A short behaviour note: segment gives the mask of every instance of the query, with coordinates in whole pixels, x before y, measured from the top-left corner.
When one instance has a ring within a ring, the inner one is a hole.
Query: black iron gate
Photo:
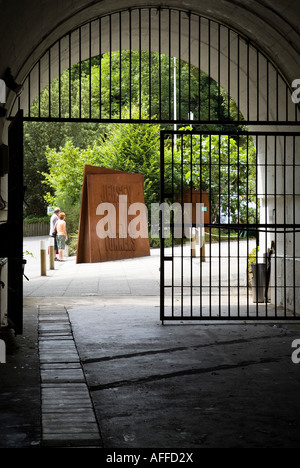
[[[198,129],[234,129],[234,133],[205,131],[162,132],[161,202],[181,207],[181,219],[171,219],[169,239],[164,237],[167,232],[164,219],[161,226],[161,320],[176,319],[297,319],[297,306],[300,302],[299,289],[299,179],[299,135],[292,130],[299,127],[299,107],[292,98],[292,88],[275,64],[251,40],[232,28],[193,13],[170,8],[143,7],[125,9],[97,17],[77,27],[55,41],[37,60],[23,82],[23,93],[16,97],[8,113],[8,119],[13,119],[22,108],[25,122],[96,123],[156,123],[168,128],[193,124]],[[176,230],[188,222],[182,208],[187,203],[200,204],[205,225],[198,226],[194,219],[183,236],[176,238]],[[244,133],[240,129],[263,129],[272,126],[274,133]],[[275,132],[284,126],[290,128],[292,133]],[[10,204],[11,217],[14,209]]]
[[[9,326],[14,329],[16,334],[22,334],[23,330],[23,231],[23,203],[24,197],[23,174],[23,114],[20,110],[9,127],[8,135],[9,153],[8,197],[8,206],[9,208],[7,222],[2,224],[3,232],[3,256],[8,258],[8,278],[7,313]]]
[[[299,196],[299,162],[300,134],[282,133],[233,133],[227,132],[161,131],[161,223],[160,227],[161,247],[161,320],[237,320],[296,319],[300,318],[296,305],[300,303],[299,288],[300,241]]]

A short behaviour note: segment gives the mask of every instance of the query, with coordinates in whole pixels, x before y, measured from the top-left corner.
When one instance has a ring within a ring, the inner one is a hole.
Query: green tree
[[[144,175],[145,202],[148,208],[155,202],[159,200],[159,185],[160,157],[159,148],[160,126],[156,124],[141,125],[137,124],[112,124],[108,127],[106,138],[95,141],[93,145],[85,149],[77,148],[70,140],[59,150],[48,148],[46,152],[48,171],[43,173],[44,183],[48,188],[45,198],[47,203],[52,206],[58,205],[68,213],[72,229],[76,230],[78,226],[81,194],[84,168],[85,164],[100,166],[133,173],[140,173]],[[136,108],[133,112],[140,112]]]
[[[174,116],[174,58],[166,55],[145,51],[132,51],[124,50],[105,54],[101,57],[101,65],[97,64],[91,68],[93,109],[99,108],[98,112],[104,118],[124,118],[125,108],[129,109],[131,118],[140,118],[143,108],[151,118],[162,120],[172,120]],[[237,109],[233,101],[228,98],[224,90],[212,79],[197,68],[183,61],[176,59],[176,80],[177,114],[178,119],[188,120],[188,114],[192,110],[195,119],[208,120],[228,120],[228,106],[230,109],[230,119],[233,123],[237,118]],[[130,110],[137,106],[140,108],[140,113],[131,114]]]
[[[145,203],[149,209],[151,204],[159,199],[160,147],[160,126],[154,123],[152,124],[115,124],[110,126],[105,140],[101,146],[102,160],[105,167],[132,173],[140,173],[144,175],[144,183]],[[135,108],[132,110],[134,117],[139,113],[139,109]]]
[[[199,190],[204,190],[209,194],[211,215],[212,222],[216,221],[221,213],[231,216],[234,223],[255,222],[257,213],[256,204],[256,154],[254,145],[251,139],[245,142],[243,136],[234,138],[224,135],[185,135],[179,139],[177,150],[177,158],[182,166],[184,181],[183,185],[184,189],[193,188]]]
[[[166,120],[173,118],[173,70],[174,62],[172,57],[144,51],[124,51],[108,53],[75,65],[55,79],[44,89],[31,106],[30,116],[74,118],[85,117],[108,119],[144,119],[146,114],[153,122],[157,119]],[[25,214],[44,215],[46,210],[46,186],[42,184],[42,173],[48,173],[49,163],[46,156],[46,149],[51,148],[57,152],[70,140],[76,148],[85,149],[96,141],[109,135],[109,146],[113,135],[108,124],[86,123],[60,123],[36,122],[25,124],[25,160],[24,179],[27,186]],[[194,111],[195,118],[221,120],[227,115],[226,106],[230,102],[231,114],[237,116],[237,108],[230,98],[226,98],[226,93],[211,79],[196,68],[182,61],[177,61],[177,93],[178,117],[187,118],[189,111]],[[150,203],[150,185],[155,199],[158,192],[157,184],[150,178],[146,180],[147,198]],[[152,153],[154,143],[159,149],[159,144],[156,138],[152,142],[146,138],[142,148],[145,154]],[[50,184],[48,190],[56,197],[55,187]],[[118,134],[123,136],[129,131],[126,126],[123,132],[118,128]],[[144,157],[145,173],[149,168],[149,164]],[[146,149],[146,141],[150,144],[150,149]],[[129,160],[128,166],[133,166],[133,162]],[[223,129],[220,124],[214,129]],[[122,167],[127,165],[124,158]],[[109,157],[105,161],[110,164]],[[137,170],[141,171],[141,164]],[[116,140],[116,145],[121,144]],[[134,131],[138,134],[136,127]]]
[[[57,150],[49,147],[46,152],[48,171],[42,174],[44,178],[43,182],[49,190],[45,195],[45,199],[48,205],[53,206],[58,205],[62,210],[66,212],[68,219],[68,226],[69,232],[74,232],[78,229],[78,225],[80,209],[80,204],[84,167],[85,164],[97,165],[102,165],[102,155],[97,142],[85,149],[81,149],[75,146],[71,141],[67,141],[64,147]]]
[[[71,123],[63,123],[25,122],[24,127],[24,185],[27,187],[25,195],[25,215],[45,216],[47,205],[45,198],[47,188],[42,182],[44,178],[42,174],[48,172],[48,164],[46,154],[47,148],[58,150],[63,147],[67,141],[72,141],[75,147],[83,149],[90,145],[98,138],[102,135],[105,130],[104,126],[99,124]]]

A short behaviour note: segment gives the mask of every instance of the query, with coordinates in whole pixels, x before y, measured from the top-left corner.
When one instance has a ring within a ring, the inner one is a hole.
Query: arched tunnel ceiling
[[[247,0],[147,0],[117,0],[113,2],[106,0],[67,0],[61,1],[55,0],[16,0],[12,2],[0,0],[1,22],[0,39],[1,43],[0,52],[0,77],[6,68],[10,67],[14,76],[19,80],[23,80],[30,69],[46,49],[56,40],[77,26],[93,18],[106,13],[135,6],[159,6],[185,9],[212,18],[235,29],[247,37],[275,63],[289,82],[300,77],[300,0]]]

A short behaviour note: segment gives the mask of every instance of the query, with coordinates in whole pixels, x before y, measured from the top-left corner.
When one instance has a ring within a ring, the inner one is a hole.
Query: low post
[[[195,228],[191,228],[191,243],[192,257],[196,257],[196,230]]]
[[[200,247],[200,260],[201,262],[205,262],[206,261],[205,256],[205,230],[202,226],[200,229],[199,243]]]
[[[40,241],[40,254],[41,272],[41,276],[46,276],[46,245],[45,241]]]
[[[49,258],[50,270],[54,270],[55,269],[54,254],[54,239],[52,236],[49,241]]]

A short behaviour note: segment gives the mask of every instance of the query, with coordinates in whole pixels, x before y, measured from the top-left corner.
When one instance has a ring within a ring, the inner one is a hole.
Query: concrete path
[[[43,369],[37,362],[38,351],[32,343],[38,342],[37,327],[38,310],[45,309],[49,312],[64,308],[71,326],[72,335],[95,414],[101,438],[100,446],[106,448],[190,448],[194,450],[201,448],[278,447],[295,448],[300,446],[300,367],[292,361],[293,341],[300,338],[300,330],[298,324],[210,324],[206,325],[179,323],[162,325],[159,319],[159,258],[157,249],[149,258],[100,264],[76,265],[75,258],[69,257],[64,263],[56,264],[54,272],[47,270],[47,277],[40,277],[38,260],[39,239],[25,239],[24,247],[35,254],[29,259],[25,271],[30,281],[24,280],[24,311],[25,329],[24,336],[17,338],[22,344],[24,353],[17,355],[26,362],[26,345],[30,348],[32,374],[26,375],[25,383],[31,390],[29,402],[37,408],[40,393],[29,377],[37,380],[37,366],[40,374]],[[16,433],[25,429],[19,421],[14,430],[15,446],[38,445],[38,426],[20,441]],[[26,390],[20,385],[10,393],[15,398],[18,391],[26,395]],[[37,420],[35,410],[29,418],[32,426]],[[10,357],[12,371],[18,356]],[[25,417],[19,404],[19,420]],[[12,431],[6,423],[5,431]]]
[[[159,249],[153,249],[149,257],[101,263],[85,264],[76,264],[76,256],[65,257],[65,263],[55,262],[55,270],[50,270],[49,261],[47,256],[47,276],[41,276],[40,263],[40,240],[48,241],[48,238],[24,238],[24,249],[33,254],[26,256],[27,263],[25,272],[30,281],[24,281],[24,297],[56,297],[58,300],[63,297],[71,297],[116,296],[130,295],[137,296],[159,296]]]

